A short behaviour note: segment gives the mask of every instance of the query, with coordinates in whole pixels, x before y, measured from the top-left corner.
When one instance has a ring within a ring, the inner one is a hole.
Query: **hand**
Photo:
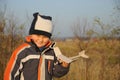
[[[69,63],[64,62],[63,61],[61,65],[64,67],[68,67],[69,65]]]
[[[63,61],[60,59],[59,60],[60,64],[64,67],[68,67],[69,65],[70,64]]]

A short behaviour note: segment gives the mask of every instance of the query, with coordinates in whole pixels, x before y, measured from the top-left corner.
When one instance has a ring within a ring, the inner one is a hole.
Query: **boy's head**
[[[31,38],[38,47],[40,47],[44,46],[48,43],[50,38],[52,34],[52,18],[49,16],[40,15],[39,13],[35,13],[33,14],[34,18],[33,20],[29,31],[29,36],[30,34]]]
[[[51,37],[52,33],[52,17],[43,15],[40,15],[39,13],[35,13],[33,14],[34,18],[32,22],[30,30],[29,31],[30,36],[32,34],[43,35],[49,38]]]

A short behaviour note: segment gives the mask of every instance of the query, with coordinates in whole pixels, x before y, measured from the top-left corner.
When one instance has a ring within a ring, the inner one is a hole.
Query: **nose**
[[[38,39],[40,42],[43,42],[43,37],[41,36],[39,36]]]

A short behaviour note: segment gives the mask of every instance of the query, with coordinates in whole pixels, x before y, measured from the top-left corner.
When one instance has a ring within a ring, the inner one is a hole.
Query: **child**
[[[68,73],[69,69],[69,64],[64,62],[60,63],[61,61],[58,60],[53,49],[55,43],[52,43],[51,39],[50,41],[50,38],[52,34],[52,18],[49,16],[40,15],[39,13],[35,13],[33,14],[34,18],[33,21],[31,25],[31,27],[29,31],[29,36],[26,37],[26,41],[14,51],[9,61],[4,74],[4,80],[52,80],[53,75],[54,76],[57,77],[61,77]]]

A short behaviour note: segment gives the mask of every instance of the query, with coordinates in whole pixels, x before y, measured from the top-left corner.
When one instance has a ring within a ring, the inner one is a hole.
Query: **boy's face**
[[[32,33],[31,38],[37,46],[38,48],[39,46],[39,48],[44,46],[48,43],[49,39],[47,36],[41,35],[33,34]]]

